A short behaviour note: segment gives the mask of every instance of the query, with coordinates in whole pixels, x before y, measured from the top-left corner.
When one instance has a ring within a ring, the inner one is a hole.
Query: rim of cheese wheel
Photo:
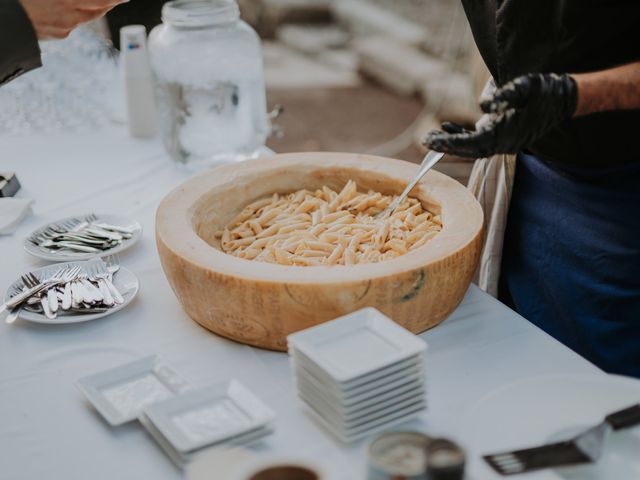
[[[323,179],[330,179],[340,186],[352,175],[362,191],[363,183],[375,186],[378,180],[381,193],[399,194],[416,173],[419,165],[404,161],[362,154],[306,152],[283,154],[218,167],[190,179],[169,193],[161,202],[156,215],[156,233],[158,241],[183,260],[228,276],[257,281],[303,284],[332,284],[386,276],[404,272],[439,261],[461,250],[476,239],[483,227],[483,211],[473,195],[460,183],[436,171],[429,171],[409,196],[419,198],[432,213],[441,214],[443,229],[424,245],[397,258],[369,264],[322,266],[287,266],[244,259],[225,253],[203,239],[197,231],[222,229],[240,210],[253,201],[275,192],[288,193],[304,188],[315,189]],[[222,207],[227,203],[236,204],[236,208]],[[207,198],[225,191],[212,201]],[[216,202],[220,207],[217,213]]]

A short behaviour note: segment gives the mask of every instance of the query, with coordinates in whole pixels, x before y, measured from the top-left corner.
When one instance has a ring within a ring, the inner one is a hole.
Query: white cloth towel
[[[19,224],[31,211],[32,200],[10,197],[5,198],[0,198],[0,235],[9,235],[13,233]]]
[[[516,158],[512,155],[497,155],[492,157],[477,159],[473,167],[469,180],[468,187],[477,199],[483,208],[485,219],[484,246],[481,254],[480,263],[474,282],[482,289],[491,295],[497,298],[504,236],[515,170]]]
[[[474,282],[482,289],[492,296],[497,297],[504,236],[516,165],[516,156],[499,154],[488,158],[480,158],[475,161],[468,183],[468,187],[479,202],[483,208],[485,220],[484,245],[481,255],[479,267]],[[496,89],[493,79],[489,79],[482,93],[481,98],[489,96]],[[486,119],[486,115],[478,121],[477,128]]]

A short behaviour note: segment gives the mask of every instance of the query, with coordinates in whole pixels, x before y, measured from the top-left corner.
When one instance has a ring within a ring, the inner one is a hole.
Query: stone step
[[[320,62],[309,58],[290,48],[276,42],[263,42],[263,50],[265,69],[265,81],[268,89],[298,89],[352,87],[359,85],[361,81],[357,72],[349,71],[327,66]]]
[[[291,23],[330,23],[333,18],[331,8],[332,0],[237,0],[240,7],[243,18],[255,28],[263,38],[272,38],[280,25]]]
[[[328,49],[344,48],[350,40],[350,35],[348,32],[336,25],[298,24],[287,24],[279,27],[276,32],[276,39],[283,44],[289,47],[307,54],[315,55]]]
[[[350,31],[357,35],[382,34],[403,43],[418,46],[425,44],[428,40],[425,28],[398,15],[389,10],[361,0],[337,0],[332,3],[332,12],[337,20],[347,25]]]
[[[342,70],[346,70],[352,72],[357,72],[359,63],[358,57],[357,53],[350,49],[330,49],[320,52],[316,57],[317,60],[328,66]]]
[[[404,44],[388,37],[378,35],[356,39],[352,44],[359,57],[359,67],[361,72],[402,95],[412,95],[416,93],[420,93],[426,83],[435,78],[446,76],[450,70],[445,62],[427,54],[415,47]]]

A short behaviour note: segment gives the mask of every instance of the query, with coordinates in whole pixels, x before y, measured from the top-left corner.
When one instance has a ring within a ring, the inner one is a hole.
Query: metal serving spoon
[[[405,189],[386,209],[379,213],[373,218],[377,219],[381,219],[392,214],[400,204],[408,195],[411,191],[430,169],[440,161],[444,155],[444,153],[433,151],[429,151],[422,161],[418,172],[413,180],[409,183]]]

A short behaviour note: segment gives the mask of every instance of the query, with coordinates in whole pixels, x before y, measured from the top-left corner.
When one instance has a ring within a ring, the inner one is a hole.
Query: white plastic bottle
[[[120,31],[120,37],[121,59],[125,89],[129,129],[131,136],[136,137],[149,137],[156,134],[156,112],[153,88],[153,80],[147,48],[146,28],[142,25],[130,25],[123,27]]]

